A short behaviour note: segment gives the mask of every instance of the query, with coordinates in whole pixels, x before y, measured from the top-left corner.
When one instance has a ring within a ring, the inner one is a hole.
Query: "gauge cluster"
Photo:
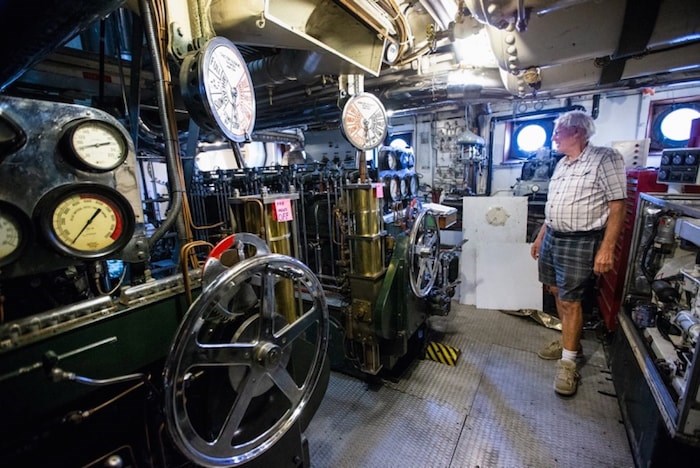
[[[3,133],[3,157],[0,161],[0,280],[48,272],[89,261],[110,258],[118,258],[132,262],[146,259],[143,215],[136,177],[136,163],[133,145],[127,132],[119,122],[106,112],[84,106],[7,97],[0,97],[0,120],[6,123]]]

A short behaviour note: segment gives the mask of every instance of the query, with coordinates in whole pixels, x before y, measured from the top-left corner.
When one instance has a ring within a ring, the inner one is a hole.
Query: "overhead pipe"
[[[150,0],[139,0],[139,7],[143,21],[146,38],[151,53],[154,72],[158,105],[158,111],[162,125],[165,147],[166,164],[170,186],[170,206],[165,220],[154,232],[148,240],[151,249],[175,224],[179,240],[186,240],[186,228],[181,215],[183,204],[183,197],[184,189],[177,169],[178,159],[178,136],[174,134],[171,122],[175,122],[174,108],[171,95],[169,95],[167,87],[172,86],[171,82],[166,82],[163,67],[164,60],[161,54],[161,50]]]

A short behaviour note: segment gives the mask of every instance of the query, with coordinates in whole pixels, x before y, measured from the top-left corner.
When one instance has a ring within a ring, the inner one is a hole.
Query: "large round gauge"
[[[387,119],[387,115],[384,107],[377,97],[369,93],[361,93],[350,98],[345,105],[341,117],[341,127],[345,136],[353,146],[360,150],[369,150],[381,145],[386,137],[388,124]]]
[[[80,259],[95,259],[105,257],[123,248],[133,236],[134,228],[134,213],[128,201],[117,191],[108,187],[91,184],[80,184],[67,187],[62,187],[49,193],[41,200],[37,214],[42,232],[53,247],[60,252]]]
[[[21,254],[28,241],[30,232],[28,219],[26,215],[14,206],[8,204],[0,203],[0,266],[6,265],[17,259]]]
[[[125,160],[128,154],[128,146],[126,138],[120,129],[110,123],[101,120],[85,119],[73,122],[67,127],[62,137],[63,148],[69,161],[76,163],[82,169],[99,172],[111,171],[121,165]]]
[[[210,130],[219,130],[230,139],[236,142],[248,141],[253,130],[255,118],[255,99],[252,81],[247,66],[235,45],[223,37],[215,37],[197,52],[190,54],[184,59],[180,75],[181,87],[186,104],[191,115],[200,126]]]

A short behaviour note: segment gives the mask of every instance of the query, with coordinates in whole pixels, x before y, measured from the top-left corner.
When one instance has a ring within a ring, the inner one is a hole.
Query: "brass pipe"
[[[211,243],[204,241],[193,241],[183,245],[180,250],[180,265],[183,277],[183,284],[188,306],[192,304],[192,296],[189,275],[189,270],[187,266],[188,259],[190,261],[191,250],[196,247],[203,246],[208,246],[210,252],[214,247]]]

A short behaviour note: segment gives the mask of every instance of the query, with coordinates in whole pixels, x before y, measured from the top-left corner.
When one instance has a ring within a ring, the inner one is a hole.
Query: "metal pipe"
[[[181,241],[186,239],[184,219],[180,216],[183,206],[183,187],[176,167],[178,154],[178,144],[177,135],[172,134],[170,122],[175,122],[172,101],[168,99],[166,87],[171,88],[172,82],[166,82],[162,66],[163,60],[157,35],[155,22],[149,0],[139,0],[139,6],[144,25],[144,29],[151,54],[156,82],[156,93],[159,106],[159,115],[162,123],[165,142],[167,170],[171,189],[170,206],[163,223],[157,228],[148,240],[150,249],[159,241],[174,224]]]

